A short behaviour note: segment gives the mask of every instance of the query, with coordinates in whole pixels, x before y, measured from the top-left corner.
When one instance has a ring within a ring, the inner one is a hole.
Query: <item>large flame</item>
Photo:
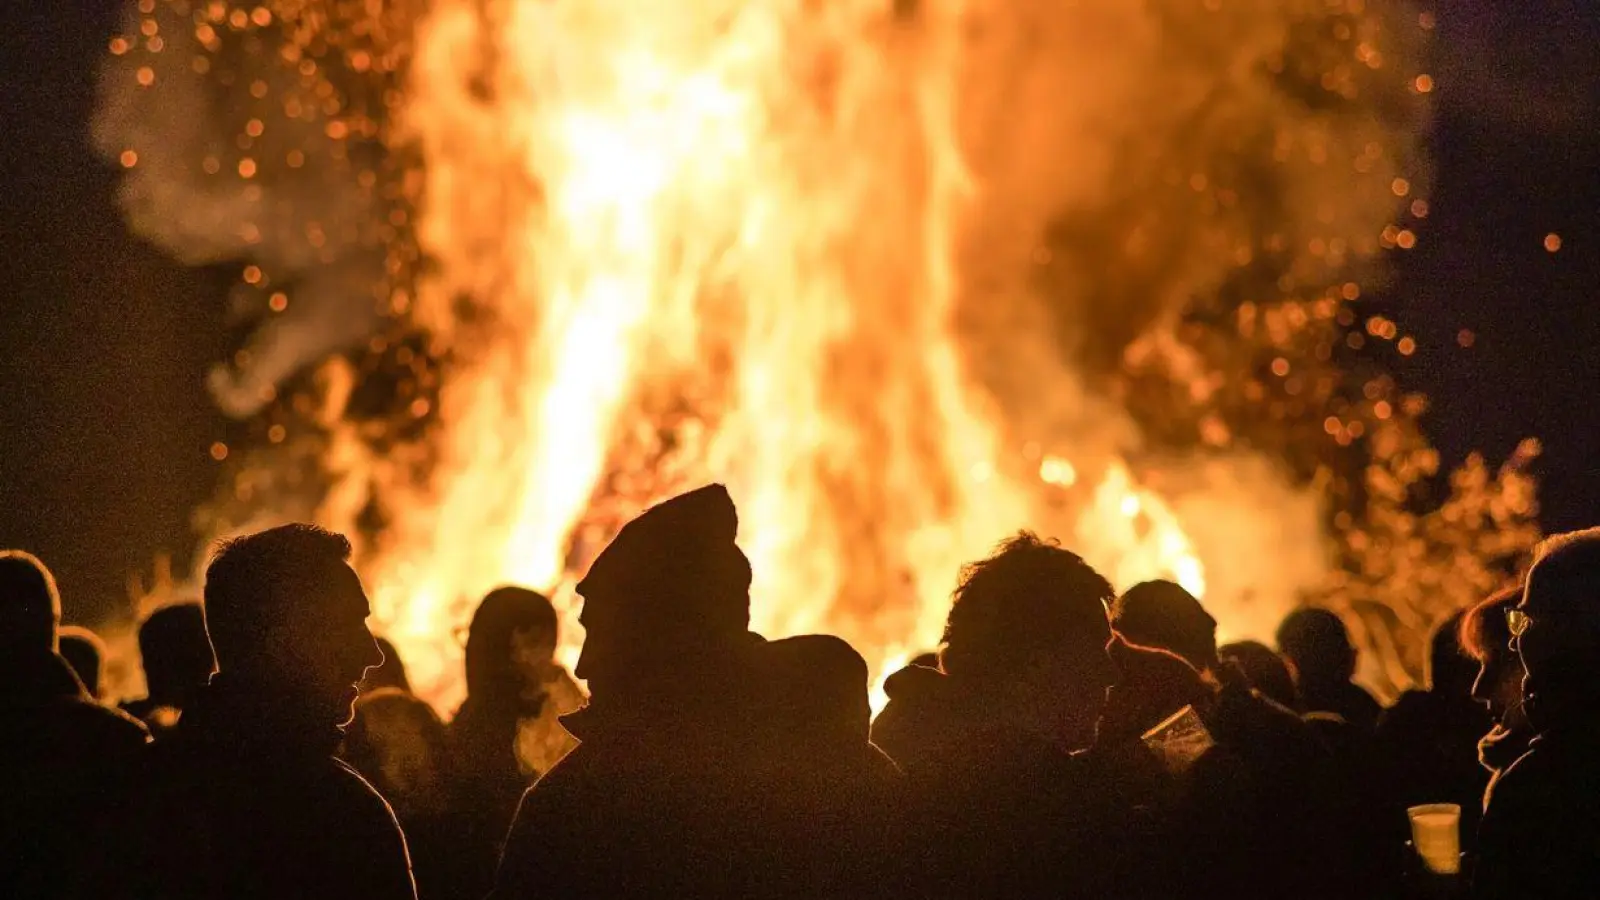
[[[454,629],[473,600],[500,582],[552,589],[566,618],[562,658],[572,663],[581,640],[569,585],[613,527],[648,503],[706,480],[726,481],[741,510],[740,542],[753,562],[753,627],[767,634],[834,631],[861,649],[878,677],[937,643],[959,567],[1022,526],[1060,535],[1120,584],[1166,576],[1203,591],[1203,567],[1176,516],[1115,457],[1074,461],[1068,448],[1023,447],[970,374],[955,329],[955,309],[971,273],[961,266],[985,183],[973,173],[961,135],[972,12],[947,1],[896,10],[879,2],[497,2],[437,0],[419,29],[405,118],[427,173],[418,235],[439,269],[415,294],[415,311],[456,362],[440,398],[439,463],[426,487],[393,488],[388,500],[405,513],[367,555],[367,574],[382,618],[425,694],[449,703],[459,681]],[[354,458],[366,478],[383,461]],[[471,297],[477,314],[460,316],[461,297]]]

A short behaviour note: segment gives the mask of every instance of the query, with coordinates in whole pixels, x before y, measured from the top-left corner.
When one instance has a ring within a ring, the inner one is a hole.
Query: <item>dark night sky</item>
[[[93,100],[93,65],[113,30],[115,0],[33,1],[0,36],[0,178],[0,544],[38,551],[59,574],[68,619],[87,618],[122,601],[126,573],[147,569],[157,550],[188,551],[190,510],[210,493],[217,470],[206,449],[224,431],[201,386],[205,368],[226,351],[219,295],[204,273],[185,272],[124,232],[113,206],[114,175],[87,147],[85,125]],[[1426,426],[1449,463],[1475,447],[1498,459],[1528,434],[1545,441],[1542,501],[1547,529],[1572,528],[1600,521],[1600,464],[1594,453],[1593,413],[1600,389],[1600,137],[1594,124],[1600,103],[1600,7],[1587,0],[1439,0],[1434,66],[1440,87],[1433,135],[1434,187],[1417,249],[1400,256],[1388,291],[1403,327],[1419,336],[1420,350],[1397,372],[1406,386],[1427,391],[1433,404]],[[1478,335],[1472,349],[1458,348],[1455,334],[1465,326]],[[1552,255],[1541,244],[1549,231],[1561,234],[1564,248]]]

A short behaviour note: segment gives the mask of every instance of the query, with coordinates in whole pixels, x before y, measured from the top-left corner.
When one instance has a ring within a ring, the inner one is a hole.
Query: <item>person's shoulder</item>
[[[325,782],[336,797],[350,806],[363,810],[372,815],[379,815],[392,821],[394,817],[392,809],[380,792],[356,770],[342,759],[329,757],[325,773]]]
[[[580,743],[564,756],[546,772],[540,774],[528,790],[528,794],[538,793],[547,798],[583,789],[592,782],[601,779],[597,770],[605,765],[604,757],[591,744]]]
[[[114,735],[134,746],[139,746],[150,742],[150,735],[147,727],[142,721],[120,709],[99,706],[105,715],[107,732]]]
[[[87,699],[61,700],[56,714],[64,720],[70,720],[74,731],[102,746],[113,749],[130,750],[143,746],[150,738],[147,728],[143,723],[120,710],[104,706]]]
[[[1591,791],[1582,789],[1582,784],[1571,777],[1574,773],[1561,757],[1547,746],[1542,748],[1536,742],[1506,769],[1495,782],[1487,799],[1486,817],[1503,820],[1509,816],[1520,822],[1529,818],[1560,821],[1563,817],[1559,810],[1596,801]],[[1595,782],[1585,771],[1580,770],[1580,781]]]

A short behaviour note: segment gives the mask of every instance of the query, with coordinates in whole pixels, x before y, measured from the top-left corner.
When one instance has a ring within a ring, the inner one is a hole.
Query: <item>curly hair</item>
[[[1110,638],[1107,608],[1115,593],[1110,583],[1079,556],[1030,532],[1022,531],[1001,544],[991,556],[963,567],[943,636],[942,665],[949,674],[1004,677],[1021,673],[1036,659],[1091,632],[1102,642]]]

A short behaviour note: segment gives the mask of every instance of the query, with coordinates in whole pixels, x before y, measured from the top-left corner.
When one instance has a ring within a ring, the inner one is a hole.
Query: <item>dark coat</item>
[[[110,789],[126,777],[127,768],[149,738],[144,728],[130,717],[94,703],[64,659],[53,653],[29,658],[21,656],[0,660],[0,849],[0,897],[50,897],[62,889],[62,874],[71,869],[73,858],[88,845],[87,835]]]
[[[1326,684],[1302,682],[1301,687],[1305,708],[1310,712],[1331,713],[1338,716],[1354,728],[1365,734],[1373,733],[1383,712],[1381,704],[1365,689],[1349,681],[1338,681]]]
[[[862,740],[852,747],[834,741],[801,758],[793,749],[808,745],[784,726],[795,705],[778,701],[786,685],[771,685],[758,664],[733,666],[693,695],[655,708],[617,712],[599,705],[563,720],[581,743],[525,794],[508,838],[493,896],[497,898],[726,898],[771,897],[864,898],[884,894],[886,875],[868,862],[883,864],[894,855],[878,846],[888,829],[883,818],[898,773]]]
[[[1478,741],[1495,726],[1493,718],[1486,708],[1465,696],[1454,696],[1438,691],[1407,691],[1382,715],[1377,732],[1378,748],[1388,767],[1399,817],[1406,807],[1432,803],[1455,803],[1461,807],[1460,833],[1463,851],[1472,852],[1490,773],[1479,761]]]
[[[161,900],[314,898],[321,900],[415,900],[406,843],[388,804],[363,778],[333,755],[339,731],[298,721],[276,703],[233,688],[219,675],[186,711],[173,736],[146,749],[138,773],[106,824],[107,853],[89,872],[83,897]]]
[[[1559,898],[1594,897],[1600,890],[1600,745],[1600,725],[1591,719],[1543,730],[1525,753],[1498,779],[1489,795],[1480,828],[1472,897],[1488,900],[1507,898]]]
[[[481,887],[480,896],[492,886],[495,868],[521,798],[533,781],[520,770],[516,752],[518,720],[516,710],[496,710],[468,699],[448,726],[448,742],[455,772],[455,783],[452,787],[453,801],[462,830],[461,847],[468,859],[463,867],[474,874],[470,878]]]
[[[1110,766],[1088,755],[1075,756],[1042,737],[995,721],[991,711],[958,681],[929,668],[911,667],[892,676],[886,686],[891,700],[874,725],[874,739],[907,773],[909,794],[904,857],[914,879],[907,895],[923,897],[1134,897],[1132,885],[1114,883],[1119,873],[1104,864],[1111,857],[1131,859],[1141,856],[1133,806],[1121,789],[1149,787],[1145,778],[1124,778],[1123,759]]]
[[[1203,823],[1222,822],[1245,852],[1230,858],[1227,875],[1246,886],[1241,891],[1261,898],[1340,898],[1364,895],[1367,880],[1349,869],[1347,844],[1354,831],[1364,837],[1373,829],[1366,823],[1351,826],[1347,807],[1351,799],[1340,777],[1340,762],[1305,720],[1222,669],[1222,687],[1204,717],[1220,745],[1238,762],[1244,776],[1220,792],[1214,785],[1201,803]],[[1217,803],[1217,797],[1229,797],[1229,802]],[[1397,849],[1403,837],[1392,842]],[[1211,843],[1221,842],[1214,833]]]

